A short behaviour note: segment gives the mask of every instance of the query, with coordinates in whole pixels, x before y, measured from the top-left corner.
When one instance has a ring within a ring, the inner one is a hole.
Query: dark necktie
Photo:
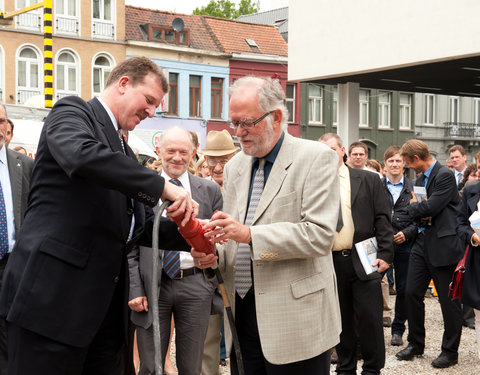
[[[177,275],[180,270],[180,256],[178,251],[165,250],[163,253],[164,254],[163,259],[163,267],[164,271],[169,277],[173,279]],[[170,182],[178,186],[182,187],[181,182],[177,179],[171,179]]]
[[[117,133],[119,137],[122,148],[124,154],[126,154],[125,146],[124,143],[124,139],[121,129],[118,129]]]
[[[8,251],[8,236],[7,221],[6,208],[3,191],[1,184],[0,185],[0,259],[2,259]]]
[[[337,221],[336,230],[336,232],[340,232],[343,227],[344,223],[343,224],[343,219],[341,205],[341,200],[340,202],[339,213]]]

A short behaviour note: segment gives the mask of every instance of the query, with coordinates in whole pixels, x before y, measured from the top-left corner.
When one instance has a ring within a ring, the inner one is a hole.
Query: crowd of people
[[[284,91],[277,79],[250,76],[237,79],[229,89],[230,131],[210,131],[201,150],[195,133],[176,126],[163,131],[157,149],[158,159],[141,166],[123,136],[146,117],[152,117],[169,86],[163,73],[150,59],[135,56],[119,64],[111,73],[102,94],[88,102],[73,96],[58,101],[45,121],[35,161],[8,148],[9,124],[5,107],[0,105],[0,277],[0,374],[155,374],[157,354],[167,375],[217,375],[226,357],[230,358],[231,374],[329,374],[332,361],[338,374],[356,374],[358,358],[363,358],[362,374],[380,374],[385,364],[385,345],[404,346],[396,355],[398,360],[409,361],[425,352],[425,314],[423,300],[432,279],[435,285],[445,328],[433,368],[446,368],[457,364],[462,326],[476,329],[480,349],[480,257],[477,253],[480,229],[469,218],[480,211],[480,151],[474,164],[467,166],[466,151],[458,144],[450,148],[447,167],[440,164],[422,141],[413,139],[387,149],[381,162],[369,158],[368,147],[358,140],[346,147],[338,134],[326,133],[317,142],[289,136]],[[171,218],[184,225],[198,217],[212,250],[206,253],[190,247]],[[161,199],[174,202],[164,212],[159,231],[160,253],[158,279],[152,273],[152,224]],[[452,299],[448,292],[452,274],[468,246],[462,301]],[[161,353],[156,353],[152,289],[157,284]],[[229,325],[223,318],[225,294],[235,319]],[[177,370],[168,358],[174,329]],[[212,269],[217,267],[223,277],[224,300]],[[383,327],[391,327],[391,342],[385,343]],[[367,246],[372,260],[365,264],[362,252]],[[396,294],[394,308],[387,301],[393,288]],[[133,360],[133,348],[138,346],[138,361]],[[242,149],[235,145],[231,134],[237,137]]]

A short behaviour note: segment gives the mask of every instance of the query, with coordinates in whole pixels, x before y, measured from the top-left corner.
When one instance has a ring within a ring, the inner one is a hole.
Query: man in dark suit
[[[120,373],[121,353],[127,338],[128,308],[128,281],[126,269],[126,252],[142,233],[145,220],[145,205],[155,206],[161,197],[175,202],[168,209],[172,216],[184,215],[187,221],[195,207],[187,192],[171,184],[165,184],[163,179],[154,172],[139,165],[131,149],[120,138],[116,130],[131,130],[146,117],[152,117],[164,94],[169,88],[162,71],[149,59],[141,57],[129,59],[121,63],[111,72],[104,91],[99,98],[86,102],[77,97],[67,97],[57,102],[47,118],[41,135],[30,187],[29,203],[21,230],[6,268],[0,298],[0,314],[6,318],[9,353],[9,374],[116,374]],[[177,231],[172,231],[170,238],[161,238],[167,245],[178,238]]]
[[[161,334],[163,363],[169,346],[171,317],[174,316],[176,338],[176,361],[180,374],[197,375],[201,373],[204,342],[210,316],[215,287],[213,281],[207,280],[202,270],[195,267],[192,257],[189,252],[177,252],[178,259],[169,256],[168,251],[163,251],[163,262],[159,262],[159,301],[160,330]],[[189,132],[183,128],[175,127],[166,130],[162,135],[159,142],[159,154],[161,161],[158,172],[167,180],[173,179],[191,193],[192,198],[199,204],[199,219],[210,219],[215,211],[222,209],[223,201],[219,185],[212,181],[192,175],[187,170],[195,152]],[[155,374],[154,351],[153,343],[152,310],[148,307],[152,300],[150,286],[152,282],[152,251],[150,247],[141,247],[129,255],[130,289],[130,298],[129,305],[133,311],[132,320],[137,327],[137,336],[140,360],[140,375]],[[223,310],[221,301],[217,313]],[[176,261],[179,261],[178,267],[174,266]],[[173,272],[168,272],[171,265]]]
[[[1,282],[5,267],[19,231],[27,205],[30,180],[33,163],[33,159],[7,148],[8,119],[4,104],[0,104],[0,184],[1,182],[0,210],[4,209],[5,216],[1,223],[3,227],[0,231],[0,242],[3,246],[0,249],[0,291],[1,289]],[[5,320],[0,317],[0,375],[7,374],[7,360],[8,356]],[[0,213],[0,220],[3,218]]]
[[[342,323],[340,342],[336,347],[338,358],[336,371],[340,374],[349,374],[356,373],[357,357],[357,343],[359,342],[363,360],[363,374],[379,374],[385,363],[385,349],[382,318],[383,304],[381,288],[381,278],[393,260],[392,228],[381,181],[374,173],[348,167],[343,162],[345,151],[339,136],[333,133],[326,133],[319,140],[337,152],[339,159],[339,168],[341,207],[333,247],[333,260],[336,273]],[[355,244],[375,236],[378,245],[377,258],[371,265],[379,267],[376,272],[366,274],[355,248]]]
[[[456,265],[464,253],[456,229],[456,219],[460,201],[456,183],[453,173],[447,168],[443,166],[430,155],[427,145],[419,140],[409,140],[402,147],[400,152],[405,162],[417,173],[421,173],[417,179],[414,186],[426,187],[427,200],[419,200],[414,193],[408,209],[410,217],[420,221],[418,235],[411,249],[406,290],[406,300],[409,331],[408,338],[408,346],[396,354],[397,358],[401,360],[411,360],[414,356],[423,354],[425,344],[424,307],[424,296],[430,281],[433,278],[441,306],[444,323],[444,332],[440,355],[432,362],[432,366],[438,368],[445,368],[456,364],[458,359],[458,348],[460,341],[462,326],[462,312],[458,301],[453,301],[448,297],[449,284]]]

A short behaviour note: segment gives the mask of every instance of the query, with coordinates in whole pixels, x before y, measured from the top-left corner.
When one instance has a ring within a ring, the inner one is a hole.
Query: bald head
[[[163,132],[159,140],[159,155],[161,159],[163,169],[170,178],[178,178],[186,172],[193,155],[194,151],[191,134],[186,130],[179,127],[172,127]]]

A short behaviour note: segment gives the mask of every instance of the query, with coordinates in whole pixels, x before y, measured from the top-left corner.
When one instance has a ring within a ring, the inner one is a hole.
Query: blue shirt
[[[0,149],[0,182],[2,187],[4,198],[6,211],[7,221],[8,244],[9,250],[10,253],[15,243],[16,236],[15,231],[14,211],[13,202],[13,198],[9,173],[8,166],[6,151],[6,145],[2,145],[4,146]]]
[[[264,157],[265,161],[264,172],[264,187],[267,181],[273,165],[275,161],[281,146],[284,138],[284,134],[283,131],[281,136],[272,150]],[[248,204],[249,204],[252,191],[253,187],[254,177],[258,168],[258,158],[254,157],[253,160],[253,165],[250,185],[248,199]]]
[[[401,181],[395,184],[393,183],[386,176],[386,184],[392,196],[394,204],[395,204],[399,197],[404,185],[404,178],[402,175]]]
[[[424,173],[423,173],[425,177],[424,184],[425,188],[427,186],[428,180],[433,169],[433,168],[437,161],[435,159],[433,163]]]

